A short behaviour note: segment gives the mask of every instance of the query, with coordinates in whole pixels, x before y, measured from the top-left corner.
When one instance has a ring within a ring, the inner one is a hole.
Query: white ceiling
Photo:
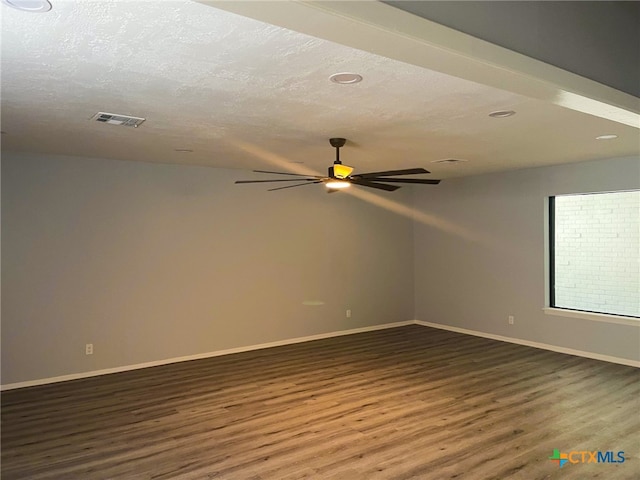
[[[443,178],[509,169],[640,154],[638,99],[381,4],[357,2],[214,2],[214,6],[188,1],[52,1],[53,10],[42,14],[20,12],[2,4],[2,150],[247,169],[281,169],[302,172],[324,172],[335,156],[327,138],[337,136],[349,139],[341,158],[358,172],[422,166],[432,171],[434,177]],[[118,127],[89,120],[99,111],[147,118],[139,128]],[[337,85],[327,80],[331,74],[346,71],[360,73],[365,79],[357,85]],[[494,110],[515,110],[517,115],[503,120],[487,117]],[[454,165],[430,163],[447,157],[468,160]],[[620,137],[612,141],[596,141],[595,136],[613,133]],[[179,153],[175,149],[191,149],[192,153]]]

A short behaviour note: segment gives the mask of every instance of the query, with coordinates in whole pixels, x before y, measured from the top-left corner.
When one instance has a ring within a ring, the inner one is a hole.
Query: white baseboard
[[[417,320],[411,320],[331,332],[271,342],[216,351],[137,364],[92,371],[0,385],[0,391],[4,391],[86,378],[187,361],[214,357],[311,341],[404,326],[413,324],[456,332],[511,343],[522,345],[593,359],[640,368],[640,361],[605,355],[520,339],[487,333],[463,328]]]
[[[417,320],[413,320],[415,324],[430,327],[471,335],[511,343],[572,355],[593,359],[640,368],[640,361],[589,352],[542,343],[498,335],[446,325]]]
[[[134,370],[187,361],[208,358],[256,350],[312,341],[322,339],[404,326],[415,324],[413,320],[397,322],[319,334],[282,340],[260,344],[240,347],[180,357],[177,357],[155,361],[106,369],[84,372],[40,379],[0,385],[0,391],[4,391],[80,379]]]

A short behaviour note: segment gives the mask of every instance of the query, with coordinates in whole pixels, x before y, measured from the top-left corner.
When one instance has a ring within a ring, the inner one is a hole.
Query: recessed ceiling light
[[[432,163],[453,164],[467,162],[467,160],[463,159],[448,158],[446,159],[440,159],[432,160],[431,163]]]
[[[614,134],[604,134],[606,135],[601,135],[595,138],[598,140],[612,140],[618,138],[618,136]]]
[[[183,148],[181,149],[177,149],[173,150],[176,152],[183,153],[190,153],[194,151],[191,149],[187,149]]]
[[[334,74],[329,77],[330,81],[340,84],[353,84],[361,82],[363,78],[360,74],[344,72],[342,73],[338,73]]]
[[[51,10],[52,6],[50,2],[46,0],[2,0],[5,4],[16,9],[29,12],[38,13],[43,13]]]
[[[495,111],[490,113],[489,116],[493,118],[504,118],[509,117],[515,115],[516,112],[512,110],[503,110],[499,111]]]

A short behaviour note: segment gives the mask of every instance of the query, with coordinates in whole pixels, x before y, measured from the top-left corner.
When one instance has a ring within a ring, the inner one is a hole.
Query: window
[[[617,192],[558,196],[551,197],[549,202],[550,236],[550,306],[556,308],[634,317],[640,317],[640,191]]]

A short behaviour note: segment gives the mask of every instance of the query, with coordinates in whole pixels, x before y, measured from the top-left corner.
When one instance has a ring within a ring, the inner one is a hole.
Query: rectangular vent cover
[[[96,121],[116,125],[131,127],[137,127],[146,120],[144,118],[136,117],[132,116],[117,114],[102,112],[98,112],[92,119]]]

